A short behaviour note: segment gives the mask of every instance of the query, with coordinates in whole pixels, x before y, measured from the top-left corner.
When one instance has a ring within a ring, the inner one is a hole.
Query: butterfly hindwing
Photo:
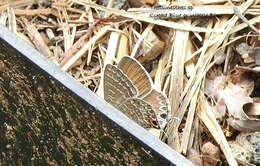
[[[164,128],[168,122],[170,114],[170,107],[168,99],[163,93],[158,91],[154,89],[148,94],[148,95],[143,98],[143,100],[151,104],[157,116],[157,118],[160,128]]]
[[[131,119],[135,121],[140,125],[145,128],[149,128],[153,126],[152,125],[150,121],[157,121],[156,115],[151,105],[143,100],[138,98],[131,98],[127,100],[127,101],[120,105],[119,110],[123,112],[125,114]]]

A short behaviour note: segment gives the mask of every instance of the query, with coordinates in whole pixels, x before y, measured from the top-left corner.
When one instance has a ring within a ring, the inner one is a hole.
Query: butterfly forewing
[[[135,86],[133,84],[128,78],[120,69],[113,65],[109,64],[108,63],[105,67],[104,72],[104,99],[111,104],[117,108],[118,108],[120,104],[124,103],[127,99],[131,98],[137,95],[137,90]]]
[[[145,128],[149,128],[152,127],[151,120],[153,121],[157,121],[156,115],[151,105],[143,100],[138,98],[131,98],[127,100],[127,101],[120,105],[119,110],[123,112],[125,114],[131,119],[138,123],[140,125]]]
[[[157,116],[157,119],[160,127],[163,128],[165,127],[169,119],[170,113],[170,107],[168,99],[163,93],[158,91],[154,89],[148,94],[148,95],[143,98],[143,100],[151,104]]]
[[[141,64],[135,59],[128,56],[125,56],[119,61],[118,66],[128,77],[131,80],[138,90],[138,97],[142,98],[144,96],[150,92],[152,88],[152,81],[149,75]]]

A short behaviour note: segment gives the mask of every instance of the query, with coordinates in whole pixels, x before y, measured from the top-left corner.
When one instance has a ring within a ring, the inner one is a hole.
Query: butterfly
[[[108,64],[105,67],[103,75],[104,83],[103,81],[104,91],[104,99],[109,103],[125,114],[140,125],[145,128],[158,127],[162,129],[166,126],[170,115],[170,108],[168,99],[165,94],[159,91],[152,88],[152,79],[142,65],[135,59],[128,56],[123,56],[116,67],[116,65]],[[156,121],[156,124],[152,123]]]

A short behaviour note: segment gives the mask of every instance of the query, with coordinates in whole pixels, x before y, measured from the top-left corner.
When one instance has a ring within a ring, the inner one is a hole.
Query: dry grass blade
[[[237,25],[233,28],[232,29],[230,32],[231,34],[239,31],[249,26],[245,23],[240,23],[242,24]],[[252,25],[253,25],[260,22],[260,16],[256,16],[258,17],[255,17],[249,20],[248,22]]]
[[[222,26],[227,26],[224,31],[223,34],[219,35],[212,34],[212,35],[207,42],[206,41],[201,49],[202,50],[204,50],[206,55],[202,52],[201,56],[200,56],[195,68],[194,76],[190,78],[183,92],[181,99],[185,96],[186,99],[183,100],[188,100],[188,103],[184,102],[182,103],[183,109],[186,109],[190,100],[194,93],[194,90],[197,88],[193,86],[197,86],[200,84],[197,82],[202,80],[197,78],[202,78],[204,74],[205,74],[207,70],[212,64],[209,63],[212,59],[215,53],[220,45],[224,40],[224,39],[228,37],[228,34],[232,28],[235,24],[238,19],[236,16],[235,18],[231,18],[228,22],[225,21],[221,23],[220,21],[219,25],[216,25],[218,28]],[[246,2],[242,7],[243,9],[247,8],[250,4],[252,2]],[[212,45],[209,50],[208,48],[212,42]],[[193,88],[193,92],[189,91]],[[196,83],[194,83],[195,79],[196,77]]]
[[[199,93],[199,89],[200,87],[197,89],[196,89],[195,93],[191,100],[190,106],[188,112],[187,118],[185,126],[183,133],[183,139],[181,143],[181,149],[182,153],[186,155],[187,153],[188,146],[189,144],[190,138],[193,122],[193,120],[195,115],[197,103],[198,98],[197,100],[197,98]]]
[[[181,100],[182,102],[180,106],[180,107],[176,113],[175,116],[178,120],[173,121],[170,125],[171,125],[171,131],[170,133],[175,130],[175,134],[174,133],[175,138],[171,138],[172,143],[175,141],[175,144],[172,144],[174,146],[178,145],[178,138],[176,135],[178,135],[178,128],[174,130],[174,127],[179,126],[188,106],[193,98],[194,94],[201,84],[201,82],[207,71],[213,64],[209,63],[213,57],[214,54],[219,46],[223,41],[225,38],[227,34],[235,23],[236,20],[230,20],[233,21],[233,24],[229,24],[229,25],[226,31],[227,32],[222,35],[220,35],[221,37],[213,46],[208,49],[209,44],[211,41],[210,39],[215,38],[217,34],[212,34],[212,35],[207,42],[203,45],[203,50],[204,50],[199,58],[194,71],[194,75],[190,78],[182,94],[178,99],[180,104]],[[220,24],[215,26],[223,26],[221,23]],[[179,151],[181,151],[180,148]]]
[[[106,66],[106,64],[113,64],[114,60],[115,61],[118,48],[119,44],[120,34],[117,32],[112,32],[110,35],[109,42],[108,40],[108,45],[105,58],[104,61],[104,66]]]
[[[172,70],[170,92],[170,98],[172,114],[172,118],[176,116],[177,112],[179,112],[180,98],[183,91],[184,75],[184,66],[185,58],[187,54],[187,49],[188,45],[187,45],[189,38],[189,32],[176,30],[176,34],[174,44],[174,49],[172,61]],[[180,144],[178,132],[179,125],[175,125],[173,128],[172,123],[170,127],[169,141],[169,145],[174,148],[178,151],[180,152]],[[182,23],[187,25],[188,26],[192,23],[188,20],[189,21],[182,21]],[[177,119],[179,120],[179,124],[181,120],[178,116]]]
[[[2,25],[6,25],[7,20],[8,16],[7,15],[7,11],[3,12],[2,12],[0,16],[0,22]]]
[[[187,77],[191,77],[193,74],[195,67],[195,59],[191,59],[191,60],[185,63],[185,69]],[[186,60],[187,59],[190,54],[191,56],[194,51],[195,50],[190,40],[189,40],[187,44],[188,44],[187,52],[187,56],[185,58],[185,62]]]
[[[206,6],[192,6],[192,9],[189,5],[187,8],[191,8],[187,10],[178,10],[168,9],[162,8],[164,9],[156,8],[132,8],[128,9],[128,12],[130,12],[133,14],[135,14],[140,17],[147,17],[160,15],[163,18],[178,18],[196,17],[194,16],[203,17],[210,16],[223,15],[227,15],[234,14],[232,7],[224,5],[208,5],[210,6],[204,5]]]
[[[163,86],[164,81],[170,69],[171,63],[170,59],[171,51],[174,39],[175,39],[175,35],[174,34],[175,30],[171,29],[169,33],[168,40],[167,38],[166,43],[167,43],[158,64],[158,66],[154,80],[154,88],[158,90],[164,89],[163,88],[165,86],[166,88],[169,84],[169,82],[165,81],[166,82]],[[170,77],[169,75],[168,79]],[[164,93],[167,94],[169,93]]]
[[[141,36],[139,38],[134,47],[134,48],[131,53],[131,57],[135,57],[137,53],[137,51],[144,39],[153,28],[154,26],[154,24],[149,24],[143,32]]]
[[[0,12],[2,12],[8,8],[6,7],[15,8],[19,8],[29,6],[31,5],[36,1],[32,0],[1,0],[0,3]]]
[[[128,34],[126,30],[125,29],[121,35],[120,34],[120,39],[118,49],[117,55],[116,58],[117,56],[117,61],[120,61],[123,56],[125,55],[129,55],[130,52],[129,47]]]
[[[17,33],[16,19],[13,8],[7,8],[8,23],[8,27],[12,32]]]
[[[198,115],[200,119],[205,125],[208,129],[216,141],[220,146],[229,164],[230,165],[234,166],[238,166],[238,165],[233,155],[225,136],[220,126],[217,122],[210,106],[208,103],[208,102],[203,93],[200,93],[199,100],[199,108],[197,112]]]
[[[74,24],[72,29],[71,36],[71,43],[75,43],[74,42],[76,36],[77,26],[75,25]],[[86,13],[82,13],[84,14],[81,14],[78,20],[79,21],[81,21],[86,15]],[[68,22],[69,24],[69,21]],[[88,23],[89,25],[89,22]]]
[[[199,87],[195,92],[193,97],[192,97],[190,106],[188,112],[187,118],[185,126],[183,133],[183,140],[181,143],[181,150],[183,154],[186,154],[187,152],[188,147],[190,142],[189,142],[191,138],[190,139],[192,127],[193,121],[195,114],[197,103],[197,99],[199,91]],[[190,61],[190,62],[185,64],[185,71],[186,69],[187,76],[192,76],[193,72],[195,68],[194,61]],[[192,45],[190,41],[188,41],[187,54],[188,55],[192,53],[193,51]]]
[[[65,8],[61,8],[61,13],[62,15],[60,18],[62,30],[63,31],[64,43],[64,49],[65,53],[69,48],[71,48],[72,43],[71,40],[70,28],[68,24],[69,17]],[[62,16],[64,17],[64,23],[62,20]]]
[[[124,17],[133,19],[150,23],[170,28],[182,30],[187,31],[206,32],[220,32],[223,30],[219,29],[209,29],[197,27],[188,26],[181,24],[173,22],[162,20],[157,20],[152,18],[140,17],[135,14],[133,14],[130,12],[109,8],[104,7],[100,5],[92,4],[84,2],[86,1],[80,0],[73,0],[73,2],[84,5],[100,10],[116,15],[119,15]]]

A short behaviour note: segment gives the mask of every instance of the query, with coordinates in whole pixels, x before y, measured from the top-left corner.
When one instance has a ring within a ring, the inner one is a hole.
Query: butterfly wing
[[[106,64],[104,71],[104,99],[111,104],[117,108],[125,114],[131,119],[135,121],[144,128],[148,128],[152,127],[151,121],[157,121],[157,117],[152,105],[142,99],[136,97],[138,90],[133,83],[131,79],[129,79],[127,75],[123,73],[126,72],[132,77],[133,81],[141,81],[141,82],[146,80],[148,84],[148,89],[145,84],[137,84],[141,90],[140,95],[145,95],[151,91],[151,78],[147,75],[149,74],[144,72],[139,69],[133,70],[145,75],[143,81],[141,77],[137,75],[136,79],[130,70],[135,65],[130,64],[131,68],[124,67],[125,66],[129,66],[129,64],[123,66],[122,68],[126,70],[123,71],[112,64]],[[119,61],[124,64],[124,61]]]
[[[118,66],[128,77],[131,80],[138,90],[138,97],[141,98],[147,94],[152,90],[152,81],[149,75],[142,65],[135,59],[130,57],[131,56],[125,56],[119,61]]]
[[[135,86],[133,84],[128,78],[120,69],[113,65],[109,64],[108,63],[105,67],[104,72],[104,99],[111,104],[117,108],[118,108],[120,104],[124,102],[128,99],[133,97],[137,95],[137,90]]]
[[[138,98],[131,98],[127,100],[127,101],[120,105],[119,110],[123,112],[125,114],[131,119],[138,123],[140,125],[145,128],[151,128],[152,126],[151,121],[157,121],[156,115],[151,105],[143,100]]]
[[[160,128],[164,128],[168,122],[170,114],[170,106],[169,101],[165,94],[154,89],[148,94],[148,95],[143,98],[143,100],[151,104],[157,116],[157,118]]]

